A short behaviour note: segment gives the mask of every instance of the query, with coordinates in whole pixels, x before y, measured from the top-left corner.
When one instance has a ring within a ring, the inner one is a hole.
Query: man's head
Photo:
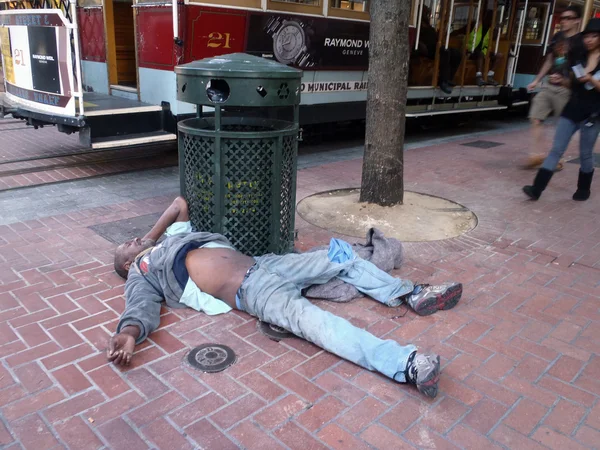
[[[568,33],[575,32],[579,31],[581,24],[581,19],[582,15],[581,8],[575,5],[570,5],[562,12],[561,17],[560,23],[561,27],[561,31]]]
[[[118,246],[115,252],[114,265],[115,270],[122,278],[127,279],[129,268],[137,256],[142,252],[154,246],[155,242],[152,240],[143,240],[139,238],[134,238]]]

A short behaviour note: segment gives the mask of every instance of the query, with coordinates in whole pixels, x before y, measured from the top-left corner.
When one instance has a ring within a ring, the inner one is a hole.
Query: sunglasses
[[[561,19],[561,21],[567,21],[576,20],[579,18],[575,16],[562,16]]]

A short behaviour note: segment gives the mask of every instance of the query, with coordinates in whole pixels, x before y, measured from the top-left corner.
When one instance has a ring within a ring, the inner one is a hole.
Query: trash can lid
[[[207,58],[175,67],[176,74],[202,77],[235,78],[285,79],[300,79],[302,76],[302,71],[271,60],[243,53],[234,53],[215,57]]]

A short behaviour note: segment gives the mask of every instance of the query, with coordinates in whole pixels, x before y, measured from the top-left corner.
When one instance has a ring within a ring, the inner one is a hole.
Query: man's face
[[[117,253],[123,257],[125,261],[132,262],[138,254],[151,247],[154,246],[155,242],[151,240],[143,240],[139,238],[134,238],[129,240],[117,247]]]
[[[561,30],[565,32],[570,32],[579,28],[580,24],[580,19],[575,12],[571,11],[565,11],[561,16]]]

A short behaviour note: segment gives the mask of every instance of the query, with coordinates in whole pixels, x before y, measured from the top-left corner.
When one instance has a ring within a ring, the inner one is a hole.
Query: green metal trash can
[[[182,121],[178,123],[181,193],[188,199],[192,224],[199,230],[220,233],[227,237],[237,249],[249,255],[259,255],[270,252],[282,254],[292,251],[294,244],[295,204],[300,92],[302,71],[262,58],[239,53],[197,61],[176,67],[178,100],[198,105],[198,117]],[[290,112],[291,121],[272,118],[283,109]],[[214,114],[203,117],[203,106],[214,107]]]

